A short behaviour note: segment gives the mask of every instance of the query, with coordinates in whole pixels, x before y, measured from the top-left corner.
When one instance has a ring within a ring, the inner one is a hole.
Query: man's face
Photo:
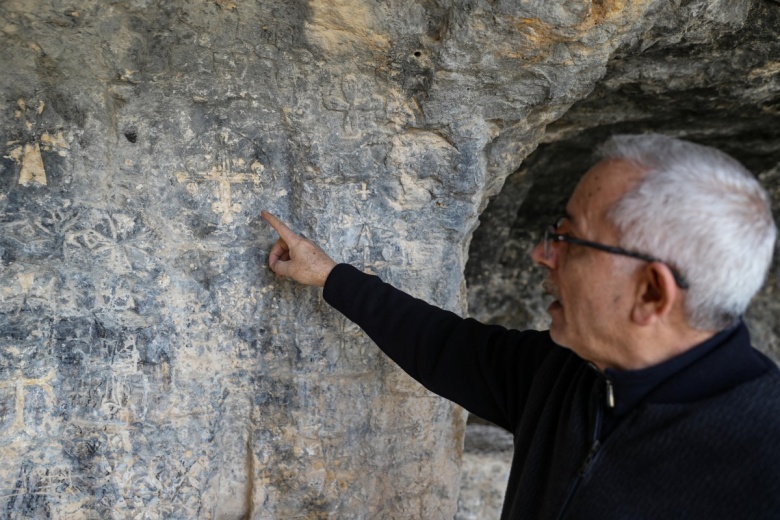
[[[548,257],[544,257],[544,244],[537,244],[532,253],[535,263],[549,269],[545,289],[556,298],[547,309],[553,320],[550,329],[551,337],[556,343],[570,348],[583,358],[593,362],[601,368],[619,365],[621,347],[624,343],[633,297],[632,269],[639,267],[637,261],[590,248],[563,242],[551,242]],[[566,207],[566,214],[557,232],[578,238],[618,246],[619,238],[617,230],[607,219],[607,213],[614,203],[641,178],[641,171],[629,161],[610,160],[598,163],[582,177]]]

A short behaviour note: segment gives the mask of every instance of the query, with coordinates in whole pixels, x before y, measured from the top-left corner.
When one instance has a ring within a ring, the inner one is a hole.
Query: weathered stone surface
[[[195,2],[8,0],[0,4],[0,146],[0,457],[0,505],[8,518],[452,518],[456,510],[464,417],[458,409],[426,392],[386,361],[367,338],[322,302],[318,291],[273,278],[263,262],[275,236],[258,218],[260,208],[269,209],[321,244],[338,260],[350,262],[448,309],[465,310],[464,268],[469,237],[487,200],[544,136],[544,128],[590,91],[617,47],[632,56],[661,17],[663,1],[510,2],[395,0],[380,3],[199,0]],[[731,26],[743,2],[691,2],[686,9],[704,8],[705,15],[679,19],[692,35],[703,31],[692,19],[715,26]],[[775,81],[767,61],[766,82]]]
[[[466,432],[461,477],[461,490],[455,520],[478,520],[499,518],[501,511],[510,469],[513,441],[511,434],[495,426],[480,424],[468,424]]]

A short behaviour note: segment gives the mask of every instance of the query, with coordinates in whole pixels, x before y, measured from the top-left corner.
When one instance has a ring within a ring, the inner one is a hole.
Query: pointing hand
[[[322,287],[331,271],[336,264],[320,247],[310,240],[299,236],[280,220],[266,211],[262,211],[261,215],[276,231],[280,237],[278,241],[273,246],[269,256],[269,267],[278,275],[288,277],[302,284]]]

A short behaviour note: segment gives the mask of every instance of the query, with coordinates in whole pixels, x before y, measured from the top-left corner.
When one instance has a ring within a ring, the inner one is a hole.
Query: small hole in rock
[[[137,133],[133,131],[129,131],[124,134],[127,140],[131,143],[136,143],[137,139]]]
[[[414,56],[419,57],[423,54],[419,51],[415,51],[414,54]]]

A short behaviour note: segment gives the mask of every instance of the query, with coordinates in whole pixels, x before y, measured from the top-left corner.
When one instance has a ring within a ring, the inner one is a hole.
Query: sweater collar
[[[642,401],[650,403],[687,403],[713,396],[738,384],[758,376],[774,366],[767,358],[751,347],[748,330],[741,320],[736,326],[717,333],[706,341],[667,361],[641,370],[625,371],[606,369],[603,373],[607,380],[610,403],[616,415],[624,414]]]

